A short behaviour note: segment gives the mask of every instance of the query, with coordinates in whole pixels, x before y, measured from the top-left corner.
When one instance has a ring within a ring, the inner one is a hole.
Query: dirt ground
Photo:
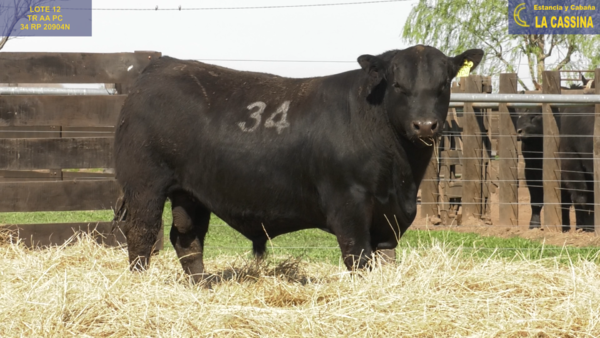
[[[594,233],[575,231],[575,227],[572,221],[572,228],[570,232],[564,233],[547,229],[542,230],[538,229],[529,230],[528,227],[531,214],[531,209],[529,205],[529,194],[527,189],[522,185],[519,189],[519,203],[518,226],[510,226],[499,224],[498,191],[491,193],[490,207],[491,211],[485,219],[469,220],[470,225],[462,225],[461,213],[459,209],[457,218],[452,219],[452,224],[439,224],[441,220],[437,219],[427,219],[420,212],[420,206],[418,207],[417,216],[410,229],[449,230],[463,232],[475,233],[486,236],[494,236],[504,238],[521,237],[527,239],[543,242],[549,245],[556,245],[560,246],[564,245],[580,247],[587,246],[600,246],[600,236],[596,236]],[[571,220],[575,219],[573,210],[571,210]],[[542,225],[543,223],[543,211],[542,209]]]

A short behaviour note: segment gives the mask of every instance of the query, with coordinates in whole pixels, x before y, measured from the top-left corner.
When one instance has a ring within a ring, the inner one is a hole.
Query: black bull
[[[576,221],[576,228],[586,231],[593,231],[594,223],[594,217],[593,206],[594,202],[593,171],[593,145],[594,107],[571,107],[557,109],[553,108],[553,112],[556,118],[560,133],[559,155],[561,159],[561,191],[563,231],[568,231],[570,227],[569,207],[573,205],[575,209]],[[525,176],[530,196],[532,215],[529,228],[537,228],[541,227],[540,216],[543,205],[543,174],[543,121],[540,107],[533,109],[517,109],[515,113],[517,117],[516,121],[517,133],[522,142],[522,152],[525,162]]]
[[[124,104],[117,124],[115,140],[116,177],[123,193],[119,212],[127,212],[125,232],[132,269],[145,268],[160,229],[163,206],[167,197],[172,201],[173,223],[170,238],[185,271],[197,280],[204,275],[203,244],[212,212],[253,242],[253,251],[259,256],[264,253],[267,239],[305,228],[321,228],[337,236],[346,267],[363,267],[376,250],[393,248],[415,218],[417,190],[433,151],[432,140],[438,137],[449,106],[450,84],[460,68],[470,60],[476,68],[484,53],[480,50],[469,50],[455,57],[448,57],[433,47],[416,46],[403,50],[393,50],[377,56],[365,55],[358,58],[361,69],[318,78],[292,79],[267,74],[237,71],[203,63],[164,57],[152,62],[141,74]]]

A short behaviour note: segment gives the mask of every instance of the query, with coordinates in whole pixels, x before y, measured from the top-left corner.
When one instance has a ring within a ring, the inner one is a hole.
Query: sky
[[[379,54],[392,49],[401,49],[410,46],[401,39],[403,27],[409,13],[416,0],[370,4],[296,8],[183,11],[143,11],[101,10],[97,9],[151,8],[236,7],[270,6],[345,3],[373,0],[201,0],[143,0],[93,0],[92,37],[22,37],[8,41],[2,52],[92,52],[99,53],[149,51],[158,51],[165,55],[183,59],[195,59],[236,69],[265,72],[291,77],[321,76],[358,68],[357,57],[363,54]],[[274,60],[315,61],[320,62],[274,62]],[[269,60],[268,62],[248,61],[220,61],[216,60]]]

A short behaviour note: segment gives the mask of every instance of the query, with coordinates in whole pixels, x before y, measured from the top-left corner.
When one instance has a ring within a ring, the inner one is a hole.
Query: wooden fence
[[[0,83],[113,83],[119,94],[103,96],[0,95],[0,212],[112,210],[119,191],[112,173],[77,171],[71,169],[112,168],[114,126],[121,107],[133,82],[151,59],[161,57],[158,51],[108,54],[57,53],[0,53]],[[500,225],[518,226],[519,201],[518,196],[519,175],[517,158],[520,151],[514,125],[506,104],[500,104],[498,110],[474,109],[472,103],[465,103],[463,112],[450,109],[437,155],[432,159],[421,188],[421,215],[435,217],[445,224],[454,223],[458,206],[462,207],[462,223],[479,222],[490,214],[490,194],[499,191]],[[124,243],[124,237],[118,228],[112,233],[112,221],[95,223],[25,224],[8,225],[9,229],[18,229],[20,238],[29,246],[61,244],[76,232],[94,230],[99,241],[109,245]],[[544,189],[545,193],[544,222],[548,227],[557,228],[561,223],[559,183],[560,163],[557,159],[558,129],[552,114],[544,114],[545,139],[544,144]],[[460,79],[460,85],[453,86],[453,92],[488,93],[492,91],[490,77],[472,76]],[[561,93],[560,72],[544,72],[543,93]],[[517,74],[501,74],[499,93],[517,93]],[[551,112],[549,103],[543,105],[544,112]],[[596,212],[596,224],[600,224],[600,212]],[[596,113],[600,112],[600,105],[596,105]],[[597,153],[594,162],[600,161]],[[158,248],[162,247],[162,236]]]
[[[114,84],[119,94],[102,96],[0,95],[0,212],[107,210],[112,209],[118,196],[118,188],[113,174],[104,172],[90,172],[90,169],[113,169],[113,148],[114,126],[122,105],[133,82],[150,61],[161,56],[159,52],[136,52],[132,53],[97,54],[79,53],[0,53],[0,83],[45,83],[80,84],[91,83]],[[120,228],[112,229],[112,222],[44,224],[9,224],[8,229],[19,229],[19,237],[29,246],[62,244],[78,230],[93,231],[99,241],[109,245],[116,245],[125,241]],[[161,237],[157,247],[163,247]]]
[[[459,206],[462,210],[462,224],[492,224],[489,216],[491,207],[499,207],[499,218],[494,225],[509,226],[526,225],[519,223],[519,208],[531,208],[519,202],[519,184],[525,184],[522,169],[523,165],[520,144],[517,140],[515,126],[515,116],[510,115],[507,104],[499,104],[497,109],[474,109],[472,103],[465,102],[462,112],[450,108],[439,147],[438,156],[433,158],[421,186],[421,214],[428,222],[435,218],[443,224],[456,224],[457,210]],[[544,225],[547,229],[560,230],[562,222],[561,211],[560,176],[559,129],[550,104],[542,104],[544,134],[543,173],[544,205],[543,209]],[[594,89],[567,89],[561,85],[561,71],[544,71],[543,76],[543,88],[541,92],[527,92],[527,94],[569,94],[600,93],[599,85]],[[490,78],[472,75],[460,79],[460,84],[453,86],[453,92],[472,93],[480,93],[491,92]],[[600,215],[597,204],[600,199],[600,152],[600,138],[594,137],[595,148],[594,160],[595,174],[596,232],[599,233]],[[499,94],[516,94],[518,79],[516,74],[501,74],[499,81]],[[490,192],[498,192],[498,203],[491,206],[490,199]],[[600,119],[596,119],[596,129],[594,135],[600,135]],[[595,71],[595,79],[600,78],[600,69]],[[600,104],[595,106],[595,114],[600,113]]]

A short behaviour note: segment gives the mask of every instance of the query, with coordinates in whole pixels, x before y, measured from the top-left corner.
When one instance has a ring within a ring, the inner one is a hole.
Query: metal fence
[[[488,224],[494,227],[527,225],[530,220],[520,216],[529,213],[532,203],[524,173],[542,171],[542,178],[532,184],[543,190],[543,201],[534,203],[543,206],[541,227],[560,231],[564,224],[565,209],[573,208],[571,222],[593,214],[592,226],[600,232],[600,199],[600,150],[594,135],[600,135],[600,120],[594,122],[594,132],[590,135],[560,133],[561,115],[575,116],[567,109],[587,107],[579,116],[594,116],[600,112],[600,93],[597,88],[568,89],[561,86],[560,71],[543,73],[543,89],[540,93],[518,94],[516,74],[501,74],[499,94],[492,94],[490,77],[472,76],[464,78],[453,89],[448,117],[444,126],[444,131],[420,188],[420,214],[414,223],[453,224]],[[154,52],[110,54],[50,53],[4,53],[0,68],[8,70],[0,74],[0,83],[115,83],[118,95],[110,95],[112,90],[77,90],[58,88],[45,88],[43,92],[28,92],[32,88],[6,87],[6,92],[0,92],[0,162],[0,196],[11,196],[0,200],[0,212],[68,211],[111,209],[118,194],[112,173],[82,172],[71,169],[112,168],[112,142],[114,122],[131,84],[151,58],[161,56]],[[18,224],[22,238],[32,244],[62,244],[75,230],[85,228],[88,223],[64,223],[60,224]],[[536,136],[543,142],[543,150],[522,150],[522,142],[517,141],[516,122],[520,109],[539,110],[544,132]],[[588,200],[578,201],[572,208],[564,173],[584,174],[582,182],[571,179],[570,183],[586,183],[585,187],[578,190],[587,194]],[[587,153],[561,151],[560,144],[569,138],[593,143],[593,149]],[[562,160],[582,157],[593,163],[592,169],[561,170]],[[524,168],[524,158],[537,157],[542,163],[538,169]],[[108,235],[111,228],[110,222],[101,222],[97,230]],[[59,62],[60,71],[56,71],[57,64],[47,64],[49,59]],[[113,239],[114,245],[122,240]],[[76,97],[68,94],[85,94]]]
[[[517,74],[501,74],[499,94],[483,93],[489,80],[484,77],[474,75],[460,79],[460,84],[453,87],[449,113],[444,128],[444,132],[421,186],[421,204],[420,217],[415,221],[433,224],[486,224],[494,226],[508,226],[527,225],[531,219],[524,219],[523,214],[530,212],[532,203],[537,207],[541,206],[542,229],[565,230],[572,224],[578,223],[578,228],[600,231],[600,204],[594,201],[600,201],[600,149],[595,136],[600,134],[600,119],[596,121],[595,117],[600,111],[600,92],[592,85],[575,89],[562,87],[560,71],[545,71],[543,75],[543,90],[538,93],[521,94],[517,92]],[[535,116],[543,131],[537,135],[530,135],[529,141],[534,139],[542,145],[536,150],[524,149],[523,141],[518,140],[517,129],[518,117],[523,114]],[[566,147],[574,143],[594,150],[584,151],[565,151]],[[528,193],[533,187],[543,190],[541,202]],[[535,176],[534,170],[542,171],[540,180],[527,180],[525,176]],[[580,123],[582,132],[573,132],[573,122]],[[525,164],[533,159],[541,163],[538,167]],[[578,160],[578,168],[571,167]],[[562,170],[561,164],[570,168]],[[561,120],[566,124],[561,129]]]

